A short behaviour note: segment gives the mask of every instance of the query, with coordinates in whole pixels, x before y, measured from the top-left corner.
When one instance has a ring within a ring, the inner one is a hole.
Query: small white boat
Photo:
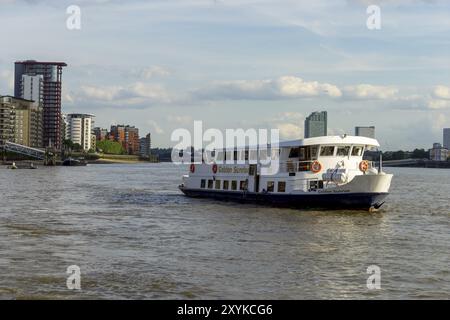
[[[281,142],[278,148],[268,152],[272,159],[275,152],[279,155],[276,165],[266,169],[263,164],[268,157],[262,156],[258,149],[249,147],[219,150],[214,150],[212,163],[191,163],[189,175],[184,175],[180,189],[185,195],[193,197],[208,197],[218,199],[233,200],[299,208],[324,208],[339,209],[343,208],[362,209],[378,209],[383,203],[388,194],[393,175],[382,172],[381,160],[378,169],[374,167],[372,162],[363,159],[364,152],[379,147],[377,140],[365,137],[345,135],[341,136],[326,136]]]

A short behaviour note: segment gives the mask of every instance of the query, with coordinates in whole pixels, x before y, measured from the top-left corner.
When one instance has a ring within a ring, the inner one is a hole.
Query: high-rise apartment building
[[[84,151],[89,151],[92,147],[92,133],[93,115],[89,114],[81,114],[76,113],[72,114],[67,114],[67,130],[68,138],[75,144],[79,144]]]
[[[144,137],[139,140],[140,141],[139,154],[142,157],[150,157],[151,155],[151,134],[149,133]]]
[[[449,150],[450,150],[450,128],[444,128],[443,131],[443,147]]]
[[[40,62],[32,60],[20,61],[15,63],[14,96],[17,98],[41,96],[43,111],[43,138],[44,146],[53,146],[58,149],[61,147],[61,101],[62,79],[62,68],[68,65],[62,62]],[[37,92],[41,86],[42,92]]]
[[[322,136],[326,136],[327,134],[327,113],[326,111],[322,111],[320,112],[314,112],[309,115],[305,120],[304,128],[305,132],[305,138],[308,138]]]

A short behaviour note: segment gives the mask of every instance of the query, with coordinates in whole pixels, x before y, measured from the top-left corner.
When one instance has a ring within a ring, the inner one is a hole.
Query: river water
[[[137,164],[133,165],[90,165],[86,167],[59,167],[34,170],[8,170],[3,166],[0,170],[0,299],[168,299],[217,299],[265,299],[350,299],[450,298],[450,169],[384,168],[395,174],[390,195],[382,209],[376,213],[357,211],[309,211],[281,209],[189,198],[182,195],[177,188],[185,169],[171,164]],[[66,285],[67,267],[78,265],[81,271],[81,290],[69,290]],[[381,271],[381,289],[367,289],[367,267],[377,265]]]

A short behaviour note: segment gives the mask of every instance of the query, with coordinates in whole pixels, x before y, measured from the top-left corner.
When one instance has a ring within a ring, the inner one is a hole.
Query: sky
[[[139,128],[141,136],[151,131],[153,147],[168,147],[176,145],[170,139],[172,131],[179,128],[192,129],[194,120],[202,120],[204,129],[278,128],[282,139],[303,138],[304,118],[314,111],[327,110],[329,134],[354,134],[354,126],[376,126],[376,136],[384,150],[430,148],[433,142],[442,142],[442,127],[450,127],[450,1],[441,0],[319,0],[313,1],[291,0],[91,0],[0,0],[0,37],[3,41],[0,51],[0,95],[13,95],[14,60],[64,61],[68,64],[63,73],[63,113],[80,112],[95,114],[96,126],[107,128],[112,124],[130,124]],[[81,11],[81,29],[69,30],[66,23],[70,15],[66,11],[70,5],[77,5]],[[366,23],[371,14],[366,11],[370,4],[380,7],[380,29],[369,29]]]

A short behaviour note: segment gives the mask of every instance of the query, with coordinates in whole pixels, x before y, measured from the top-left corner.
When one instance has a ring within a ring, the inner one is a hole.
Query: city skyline
[[[62,113],[94,113],[99,127],[108,127],[112,123],[132,123],[145,132],[152,132],[152,144],[156,147],[171,147],[170,134],[176,128],[191,128],[194,120],[203,120],[205,126],[217,128],[279,128],[282,139],[303,138],[305,116],[316,110],[328,110],[329,134],[352,134],[355,126],[369,123],[377,128],[377,137],[384,150],[426,148],[442,139],[442,128],[450,126],[450,74],[448,33],[450,29],[447,19],[450,7],[445,1],[428,2],[403,0],[392,4],[376,1],[381,7],[381,30],[366,29],[366,1],[320,1],[310,4],[303,1],[282,1],[272,4],[262,1],[155,1],[151,3],[135,0],[123,5],[116,2],[57,1],[0,1],[2,8],[0,15],[5,25],[0,34],[11,42],[0,58],[0,95],[12,95],[14,70],[13,63],[18,60],[64,61],[68,63],[63,75]],[[82,30],[67,30],[65,9],[70,4],[78,4],[82,11]],[[31,19],[37,14],[42,17],[42,23],[17,25],[19,19]],[[124,22],[119,19],[122,14],[133,17]]]

